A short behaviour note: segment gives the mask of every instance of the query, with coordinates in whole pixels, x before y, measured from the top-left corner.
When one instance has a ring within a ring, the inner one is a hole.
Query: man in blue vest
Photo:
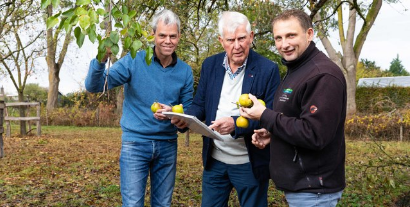
[[[272,108],[273,96],[280,81],[278,65],[254,52],[251,48],[254,35],[249,22],[246,16],[237,12],[223,12],[219,20],[219,40],[225,51],[207,58],[202,65],[201,74],[194,101],[185,113],[196,116],[199,120],[204,121],[209,127],[222,135],[223,141],[215,140],[207,137],[203,137],[203,162],[202,207],[219,206],[227,206],[230,194],[233,188],[236,190],[241,207],[262,207],[267,206],[267,191],[269,182],[269,149],[259,149],[251,144],[251,137],[255,129],[259,128],[259,121],[250,121],[248,128],[239,128],[235,123],[239,116],[239,110],[236,105],[240,95],[250,93],[255,94],[266,102],[268,108]],[[183,121],[173,118],[171,122],[181,129],[188,125]]]

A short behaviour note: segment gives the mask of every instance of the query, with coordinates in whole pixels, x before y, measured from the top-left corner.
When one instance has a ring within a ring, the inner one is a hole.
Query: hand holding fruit
[[[184,128],[188,127],[188,125],[185,121],[178,118],[179,117],[174,116],[173,118],[172,116],[171,123],[174,124],[177,128],[181,129],[185,129]],[[184,113],[183,106],[184,105],[180,104],[178,105],[174,105],[172,108],[172,112],[177,113],[182,113],[182,114]]]
[[[172,110],[170,106],[158,102],[154,102],[151,106],[151,110],[154,114],[154,117],[159,120],[168,120],[168,118],[164,115],[161,113],[164,111],[170,111]]]
[[[240,115],[246,118],[248,118],[254,120],[259,120],[263,112],[266,108],[266,107],[264,104],[264,102],[258,101],[258,99],[254,96],[251,94],[249,94],[250,101],[251,99],[253,103],[253,106],[250,108],[241,107],[240,110]]]
[[[243,94],[239,97],[239,101],[238,101],[240,106],[243,107],[249,108],[253,106],[253,103],[251,99],[249,98],[249,94]]]
[[[151,111],[154,113],[158,112],[156,111],[162,108],[159,102],[154,102],[151,106]]]
[[[253,100],[249,98],[249,95],[251,94],[243,94],[239,97],[239,101],[236,102],[238,108],[240,107],[251,108],[253,105]],[[266,106],[265,102],[261,99],[256,99],[264,106]]]

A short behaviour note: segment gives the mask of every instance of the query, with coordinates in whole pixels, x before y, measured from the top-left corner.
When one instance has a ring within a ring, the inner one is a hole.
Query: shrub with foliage
[[[352,138],[359,139],[368,139],[370,135],[370,137],[375,137],[379,140],[386,140],[395,141],[400,140],[400,129],[402,132],[403,140],[410,140],[410,110],[401,110],[394,113],[387,113],[360,115],[356,114],[346,120],[345,131],[346,135]]]
[[[41,116],[42,124],[48,125],[71,126],[103,126],[108,127],[119,126],[119,121],[120,117],[116,114],[115,105],[108,104],[104,104],[100,103],[96,109],[91,109],[77,106],[71,107],[66,107],[58,108],[47,114],[45,109]]]
[[[44,108],[41,115],[42,117],[42,123],[48,125],[73,126],[105,126],[110,127],[115,126],[119,126],[119,122],[120,116],[116,113],[115,96],[114,90],[112,90],[103,95],[91,93],[84,91],[68,94],[63,100],[63,107],[58,108],[48,113]]]

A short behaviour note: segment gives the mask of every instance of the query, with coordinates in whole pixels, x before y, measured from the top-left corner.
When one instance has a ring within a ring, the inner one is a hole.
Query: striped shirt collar
[[[229,76],[232,81],[240,72],[246,68],[247,61],[247,57],[245,60],[242,66],[238,67],[237,71],[234,73],[232,73],[232,71],[229,65],[228,60],[227,54],[226,52],[223,62],[223,64],[222,64]]]

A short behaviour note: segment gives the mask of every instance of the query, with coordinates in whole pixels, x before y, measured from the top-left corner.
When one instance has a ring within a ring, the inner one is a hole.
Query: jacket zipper
[[[298,151],[296,147],[294,147],[295,153],[293,160],[293,162],[299,161],[299,164],[301,168],[303,173],[305,174],[306,180],[307,180],[309,184],[308,186],[309,188],[311,187],[310,183],[310,179],[307,175],[304,169],[304,168],[301,156],[298,153]]]

